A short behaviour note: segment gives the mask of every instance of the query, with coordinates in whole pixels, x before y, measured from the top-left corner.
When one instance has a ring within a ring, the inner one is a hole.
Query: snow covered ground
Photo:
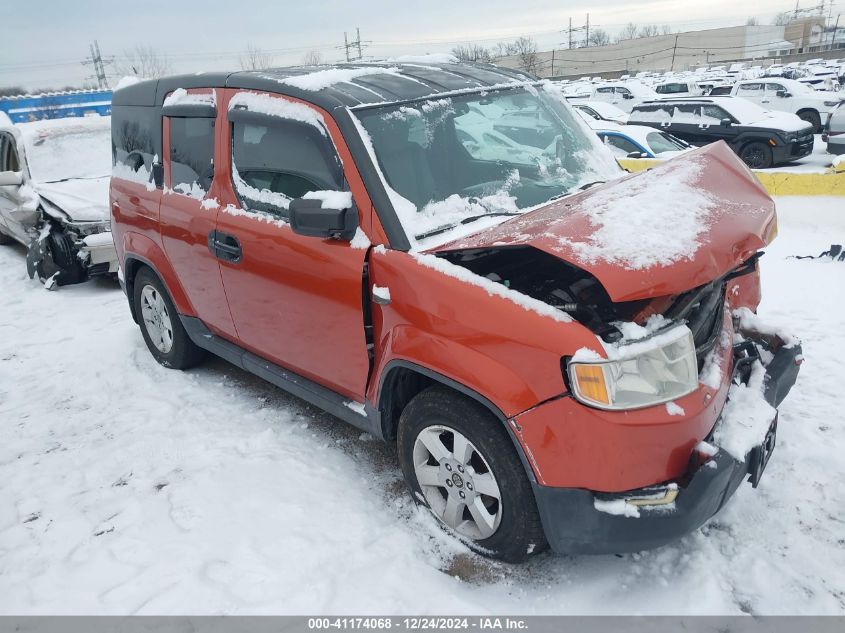
[[[488,562],[447,539],[427,515],[416,510],[404,491],[393,450],[220,360],[184,374],[159,367],[147,352],[118,286],[103,281],[47,292],[26,277],[23,248],[0,248],[0,613],[556,613],[845,614],[845,429],[842,406],[845,347],[845,264],[786,258],[792,254],[818,254],[833,241],[845,242],[845,199],[781,198],[779,238],[762,260],[765,297],[760,314],[802,336],[806,358],[798,383],[782,407],[777,448],[758,490],[744,484],[727,509],[707,526],[672,546],[632,556],[560,557],[544,554],[521,568]]]

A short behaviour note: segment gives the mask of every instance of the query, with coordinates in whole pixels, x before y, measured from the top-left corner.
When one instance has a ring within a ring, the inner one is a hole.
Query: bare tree
[[[302,65],[307,66],[316,66],[321,65],[325,63],[322,53],[316,50],[312,50],[304,54],[301,61]]]
[[[649,24],[645,25],[639,29],[637,36],[641,38],[653,37],[659,35],[659,27],[655,24]]]
[[[660,34],[665,35],[670,35],[672,32],[671,26],[666,24],[665,24],[660,27]]]
[[[616,41],[618,42],[620,41],[633,39],[638,36],[639,29],[637,25],[633,22],[629,22],[620,32],[617,36]]]
[[[788,24],[791,21],[793,14],[791,11],[786,11],[776,14],[772,23],[779,26]]]
[[[451,52],[460,62],[491,62],[493,58],[491,51],[477,44],[467,44],[454,47]]]
[[[118,74],[124,76],[129,75],[147,79],[152,79],[161,77],[171,73],[171,63],[169,58],[165,55],[157,53],[153,46],[139,45],[133,50],[124,52],[122,58],[118,58],[115,67]]]
[[[6,87],[0,87],[0,97],[9,96],[14,96],[26,94],[27,91],[21,86],[10,86]]]
[[[497,42],[491,50],[494,57],[501,57],[514,55],[518,53],[516,46],[514,42]]]
[[[537,50],[537,43],[533,38],[527,37],[519,37],[513,44],[514,50],[519,59],[518,63],[520,68],[526,72],[533,74],[537,74],[540,68],[540,62]]]
[[[758,26],[760,23],[758,18],[753,16],[748,18],[747,17],[746,24],[748,26]]]
[[[611,40],[609,34],[605,30],[598,28],[591,30],[589,37],[589,46],[604,46],[610,44]]]
[[[263,70],[272,67],[273,63],[273,56],[259,47],[249,43],[244,54],[239,56],[239,61],[240,67],[244,70]]]

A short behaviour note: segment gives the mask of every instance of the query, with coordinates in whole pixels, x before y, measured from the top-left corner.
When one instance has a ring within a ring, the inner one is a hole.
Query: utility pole
[[[363,59],[363,47],[371,42],[368,41],[362,42],[360,34],[360,29],[356,27],[356,40],[350,42],[346,32],[344,32],[344,45],[337,48],[343,48],[345,52],[345,57],[347,62],[357,61]],[[350,51],[358,51],[356,56],[354,52],[350,55]]]
[[[569,43],[568,48],[571,49],[572,47],[572,20],[570,16],[569,21],[569,27],[568,31],[569,39]]]
[[[675,35],[671,62],[670,69],[670,70],[674,70],[674,66],[675,60],[678,41],[678,34]]]
[[[585,47],[589,47],[589,32],[590,28],[589,13],[587,13],[586,18],[586,34]]]
[[[829,46],[829,50],[833,50],[836,44],[836,39],[838,31],[838,26],[841,14],[838,14],[836,20],[830,45]]]
[[[90,54],[90,58],[86,58],[82,63],[84,65],[92,65],[94,73],[89,79],[96,79],[100,89],[108,89],[109,87],[105,70],[105,66],[114,62],[113,58],[103,58],[100,51],[98,41],[96,40],[89,46]]]

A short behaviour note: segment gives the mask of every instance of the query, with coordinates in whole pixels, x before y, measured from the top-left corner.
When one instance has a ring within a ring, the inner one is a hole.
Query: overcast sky
[[[317,49],[326,61],[341,61],[344,30],[352,34],[360,26],[362,39],[369,42],[364,51],[365,57],[381,58],[403,54],[447,52],[458,43],[475,42],[485,46],[524,35],[534,36],[542,50],[561,46],[570,17],[575,25],[583,25],[588,11],[592,28],[602,28],[613,34],[628,22],[669,24],[674,31],[703,29],[742,24],[752,15],[766,25],[779,11],[795,9],[795,0],[756,0],[747,3],[730,0],[419,0],[413,2],[390,0],[366,0],[359,2],[336,0],[206,0],[200,1],[42,0],[12,3],[3,12],[3,40],[0,46],[0,86],[21,85],[30,89],[82,84],[92,69],[80,63],[89,53],[89,43],[97,39],[104,57],[120,57],[138,45],[150,45],[170,58],[174,72],[239,69],[239,56],[250,44],[273,52],[276,65],[298,64],[306,52]],[[835,0],[833,16],[845,6],[845,0]],[[804,6],[818,5],[820,0],[802,0]]]

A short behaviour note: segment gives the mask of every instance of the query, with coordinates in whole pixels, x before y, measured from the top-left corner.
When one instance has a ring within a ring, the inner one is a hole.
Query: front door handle
[[[242,258],[242,250],[239,242],[237,238],[231,235],[215,230],[210,233],[208,237],[208,246],[210,251],[216,258],[233,263],[239,263]]]

